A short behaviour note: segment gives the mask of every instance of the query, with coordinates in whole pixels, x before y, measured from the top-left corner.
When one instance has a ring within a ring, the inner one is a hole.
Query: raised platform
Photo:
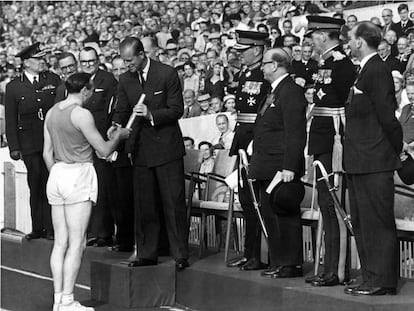
[[[414,310],[414,281],[400,280],[397,296],[366,297],[353,297],[343,293],[344,286],[328,288],[318,288],[305,284],[303,278],[279,280],[263,278],[258,271],[242,272],[237,269],[224,267],[224,253],[210,255],[200,260],[195,257],[190,258],[191,266],[182,272],[176,273],[171,258],[161,257],[159,266],[142,268],[129,268],[119,263],[129,257],[129,253],[117,253],[101,248],[87,248],[80,275],[77,282],[91,287],[90,291],[86,287],[81,296],[98,311],[111,310],[144,310],[137,307],[136,302],[143,303],[156,297],[165,299],[162,304],[174,305],[174,303],[200,311],[223,310],[227,311],[236,310],[240,311],[247,310],[316,310],[391,311]],[[10,268],[27,271],[44,276],[50,276],[49,258],[52,242],[40,239],[29,242],[2,234],[1,238],[2,280],[2,306],[10,310],[48,310],[41,308],[46,304],[44,294],[49,297],[46,302],[50,303],[52,292],[51,281],[43,281],[36,290],[40,294],[32,295],[19,287],[26,287],[30,276],[25,276],[24,280],[9,282],[13,274],[6,269]],[[29,300],[36,308],[19,307],[11,308],[6,306],[18,306]],[[309,263],[305,268],[306,275],[312,274],[312,268]],[[163,287],[169,291],[159,291],[161,282]],[[26,301],[21,295],[31,295]],[[93,278],[91,283],[91,273],[95,274]],[[20,275],[18,271],[13,275]],[[146,288],[143,284],[149,284]],[[134,293],[131,289],[137,289]]]

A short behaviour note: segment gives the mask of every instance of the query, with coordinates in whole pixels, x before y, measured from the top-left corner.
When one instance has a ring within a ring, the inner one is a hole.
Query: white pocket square
[[[161,91],[154,92],[153,96],[154,95],[158,95],[163,93],[162,89]]]
[[[103,92],[104,90],[105,89],[101,89],[97,88],[93,91],[98,92]]]
[[[270,106],[272,109],[272,107],[276,107],[274,103],[273,102]]]
[[[353,86],[354,92],[355,95],[359,94],[363,94],[363,91],[358,89],[356,86]]]

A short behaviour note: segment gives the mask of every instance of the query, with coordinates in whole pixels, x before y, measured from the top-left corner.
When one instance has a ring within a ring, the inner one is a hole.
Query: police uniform
[[[30,201],[32,224],[32,232],[26,236],[29,239],[53,235],[50,206],[47,201],[46,192],[46,184],[48,176],[48,172],[42,157],[43,147],[43,129],[44,119],[48,110],[53,106],[57,87],[60,83],[59,77],[53,73],[47,72],[38,73],[38,79],[37,83],[33,83],[28,79],[28,75],[25,71],[21,76],[16,78],[9,83],[6,88],[5,112],[6,118],[6,133],[12,158],[17,159],[21,156],[27,169],[27,178],[30,191]],[[31,58],[38,58],[42,57],[46,54],[41,51],[39,42],[26,48],[16,55],[24,60]]]
[[[235,94],[235,108],[237,112],[237,120],[234,137],[230,151],[230,155],[237,155],[239,149],[246,150],[253,137],[253,133],[254,123],[256,119],[258,108],[265,99],[271,85],[264,79],[261,69],[261,62],[257,62],[241,71],[239,75],[238,84]],[[243,211],[246,223],[245,247],[244,256],[247,260],[255,261],[249,266],[257,269],[260,265],[260,245],[261,233],[251,196],[247,187],[242,187],[239,183],[239,197]],[[255,46],[264,46],[268,37],[267,34],[251,31],[236,31],[237,43],[233,48],[243,50]],[[246,181],[242,184],[247,185]],[[246,270],[252,270],[246,267]]]
[[[342,172],[341,134],[345,118],[344,106],[351,87],[355,78],[355,68],[339,44],[327,50],[321,56],[318,71],[313,77],[315,90],[314,97],[315,105],[311,113],[312,120],[309,137],[309,154],[314,156],[314,160],[320,160],[328,172]],[[317,185],[318,193],[318,202],[322,214],[325,233],[325,276],[312,281],[313,285],[320,286],[336,285],[350,276],[346,266],[346,229],[343,222],[338,222],[332,198],[324,181],[320,181]],[[309,16],[309,29],[307,35],[317,30],[332,31],[339,31],[344,22],[344,20],[318,16]],[[317,178],[321,176],[321,171],[317,170]],[[336,161],[332,162],[333,156]]]

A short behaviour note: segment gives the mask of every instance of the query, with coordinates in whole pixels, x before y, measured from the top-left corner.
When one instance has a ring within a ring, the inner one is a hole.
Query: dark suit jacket
[[[36,88],[23,73],[21,77],[14,78],[6,87],[5,102],[6,134],[10,151],[21,151],[23,155],[39,152],[43,151],[43,127],[44,121],[41,116],[45,117],[49,109],[53,106],[57,87],[60,83],[59,77],[55,74],[48,72],[39,74],[39,83]]]
[[[384,37],[387,31],[392,30],[396,32],[396,33],[398,37],[398,33],[400,30],[397,25],[396,23],[392,22],[389,27],[383,26],[382,31],[383,37]]]
[[[184,109],[183,118],[187,118],[196,117],[201,115],[201,109],[199,104],[198,103],[194,103],[191,108],[191,111],[188,106]]]
[[[106,133],[111,123],[110,116],[111,111],[114,104],[116,100],[117,92],[117,85],[118,83],[113,74],[102,70],[98,70],[93,80],[94,88],[94,93],[88,101],[84,106],[86,108],[91,111],[94,118],[96,127],[103,137],[106,138]]]
[[[346,120],[344,150],[344,162],[347,173],[354,174],[365,174],[378,172],[393,171],[401,166],[399,155],[402,149],[402,142],[403,138],[401,126],[395,116],[395,112],[396,102],[393,79],[387,66],[377,54],[366,63],[357,79],[351,103],[346,106]]]
[[[273,93],[273,98],[270,94],[266,101],[259,110],[255,125],[253,143],[253,154],[251,160],[251,166],[249,172],[251,178],[255,178],[259,180],[271,180],[278,170],[286,169],[295,172],[295,177],[302,177],[304,170],[304,149],[306,141],[306,101],[304,97],[302,88],[295,83],[289,75],[281,81]]]
[[[409,28],[414,26],[414,22],[409,19],[406,24],[404,28],[403,26],[402,28],[401,21],[395,24],[395,29],[398,37],[401,37],[402,35],[406,35],[406,30]]]
[[[392,71],[394,70],[399,71],[400,68],[399,67],[400,65],[398,61],[394,56],[390,55],[383,61],[388,65],[388,66],[391,72]]]
[[[154,126],[147,120],[143,118],[139,118],[134,122],[133,131],[127,143],[132,149],[134,156],[134,165],[152,167],[161,165],[181,158],[185,153],[182,134],[178,124],[178,119],[183,115],[183,102],[181,86],[178,75],[175,69],[171,67],[151,59],[150,66],[146,81],[144,87],[140,85],[137,73],[128,72],[120,75],[119,92],[119,99],[113,119],[116,122],[125,125],[140,97],[144,93],[146,97],[144,102],[147,106],[153,117]]]

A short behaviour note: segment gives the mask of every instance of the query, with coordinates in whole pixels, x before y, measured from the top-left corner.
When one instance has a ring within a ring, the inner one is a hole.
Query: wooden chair
[[[199,255],[201,257],[206,247],[206,232],[207,216],[213,215],[227,220],[227,225],[225,245],[225,261],[227,261],[230,244],[230,238],[233,213],[237,212],[241,212],[240,204],[234,202],[234,190],[229,188],[225,182],[225,177],[231,174],[235,168],[236,158],[235,156],[230,157],[228,150],[219,150],[215,160],[215,164],[212,173],[208,174],[201,174],[194,171],[191,175],[191,183],[190,192],[193,194],[197,184],[205,183],[204,196],[198,201],[188,197],[189,213],[189,217],[192,215],[201,216],[200,242]],[[220,241],[218,241],[218,249],[220,246]]]

